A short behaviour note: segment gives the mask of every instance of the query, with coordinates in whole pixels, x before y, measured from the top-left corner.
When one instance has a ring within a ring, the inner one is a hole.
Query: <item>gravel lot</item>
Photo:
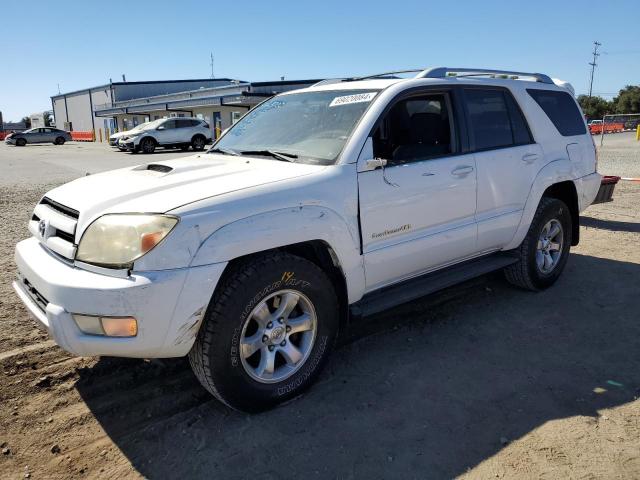
[[[496,273],[368,319],[350,328],[317,385],[301,398],[271,412],[251,416],[232,412],[210,398],[198,384],[184,360],[150,361],[109,358],[72,358],[53,345],[35,327],[9,286],[15,272],[12,258],[14,243],[27,236],[26,222],[36,202],[50,187],[85,174],[139,163],[143,157],[112,151],[104,145],[70,143],[61,147],[31,146],[20,149],[0,144],[0,199],[3,228],[0,237],[0,473],[2,478],[107,478],[215,478],[393,478],[640,478],[640,326],[636,307],[640,291],[640,183],[619,183],[613,203],[590,207],[583,213],[580,245],[574,249],[564,274],[555,287],[537,294],[512,289]],[[631,134],[606,135],[599,166],[601,173],[640,177],[640,145]],[[173,152],[154,154],[153,159],[186,155]]]

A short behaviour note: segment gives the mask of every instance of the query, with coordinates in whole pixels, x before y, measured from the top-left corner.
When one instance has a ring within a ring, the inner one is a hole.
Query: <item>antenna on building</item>
[[[214,58],[212,52],[210,54],[210,60],[211,74],[211,78],[213,79],[215,78],[214,73]]]
[[[284,81],[285,77],[286,76],[282,76],[280,77],[281,81]]]
[[[591,98],[592,94],[592,88],[593,84],[595,67],[597,66],[597,61],[596,63],[597,58],[600,54],[598,53],[598,49],[602,44],[597,41],[594,41],[594,51],[592,52],[593,56],[593,61],[588,64],[591,65],[590,84],[588,97]]]
[[[58,90],[58,94],[62,93],[61,92],[60,89],[60,85],[58,82],[57,86]]]
[[[126,83],[126,79],[125,74],[122,74],[122,81]]]

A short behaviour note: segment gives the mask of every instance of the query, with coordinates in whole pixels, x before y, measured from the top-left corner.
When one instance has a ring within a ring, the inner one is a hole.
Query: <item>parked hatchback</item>
[[[43,143],[52,143],[56,145],[61,145],[68,141],[72,140],[71,136],[69,132],[49,127],[42,128],[34,128],[21,132],[12,134],[11,136],[6,138],[5,143],[18,146],[24,146],[28,144]]]
[[[210,142],[212,137],[209,125],[204,121],[197,118],[180,117],[156,120],[145,125],[125,136],[120,138],[116,145],[134,153],[140,152],[147,153],[153,153],[157,147],[173,148],[178,147],[186,151],[191,147],[198,152],[204,150],[206,144]]]

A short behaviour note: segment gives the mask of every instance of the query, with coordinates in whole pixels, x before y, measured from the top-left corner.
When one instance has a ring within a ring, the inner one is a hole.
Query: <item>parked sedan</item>
[[[34,128],[21,132],[13,134],[5,140],[5,143],[20,146],[25,146],[26,144],[45,143],[52,143],[56,145],[61,145],[68,141],[72,140],[71,136],[69,132],[49,127],[42,128]]]

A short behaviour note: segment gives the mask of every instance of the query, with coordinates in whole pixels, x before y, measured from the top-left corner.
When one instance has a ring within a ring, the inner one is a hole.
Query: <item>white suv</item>
[[[19,273],[14,288],[37,321],[61,347],[73,354],[136,357],[188,357],[203,387],[231,407],[248,411],[263,410],[299,394],[312,383],[327,360],[339,330],[349,316],[371,314],[492,270],[504,269],[508,282],[533,291],[551,287],[565,267],[571,246],[579,241],[579,213],[592,202],[599,188],[595,148],[570,87],[545,75],[468,69],[436,68],[420,72],[412,79],[372,77],[329,81],[272,97],[250,111],[206,153],[176,160],[156,162],[84,177],[50,191],[36,207],[28,227],[33,236],[17,245],[15,258]]]
[[[118,139],[117,144],[119,148],[134,152],[153,153],[158,146],[169,148],[178,147],[186,151],[190,146],[196,151],[204,150],[206,144],[210,142],[212,137],[209,125],[204,121],[197,118],[179,117],[152,121],[136,128]]]

